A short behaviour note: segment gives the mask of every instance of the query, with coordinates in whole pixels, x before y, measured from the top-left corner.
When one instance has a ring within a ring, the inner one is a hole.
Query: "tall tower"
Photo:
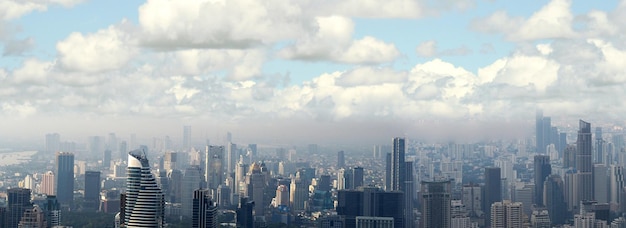
[[[352,179],[353,179],[351,183],[353,189],[357,189],[359,187],[364,186],[364,171],[363,167],[355,167],[353,168],[352,169]]]
[[[123,223],[127,227],[162,227],[165,225],[164,218],[164,197],[161,190],[158,186],[156,181],[150,170],[150,165],[144,150],[140,149],[129,152],[128,158],[127,179],[126,185],[127,185],[126,195],[123,212]]]
[[[345,167],[345,155],[343,150],[337,153],[337,166],[338,168],[342,168]]]
[[[385,190],[387,191],[391,191],[392,187],[391,188],[392,178],[392,172],[391,168],[392,164],[392,153],[386,153],[385,156]]]
[[[541,206],[543,205],[543,188],[544,182],[547,176],[551,174],[550,156],[546,155],[534,155],[534,173],[535,195],[534,204]]]
[[[536,152],[539,153],[545,153],[545,145],[543,139],[544,139],[543,128],[543,114],[542,110],[537,110],[536,115]]]
[[[450,179],[445,181],[437,181],[429,182],[423,181],[421,182],[422,208],[422,225],[424,228],[435,227],[447,228],[451,227],[451,183]]]
[[[205,176],[208,188],[213,189],[217,189],[218,186],[224,182],[224,146],[206,146]]]
[[[414,227],[415,221],[414,210],[413,212],[414,206],[414,194],[415,190],[413,170],[413,161],[406,161],[405,164],[405,171],[404,194],[404,227]]]
[[[550,174],[546,179],[544,183],[543,199],[543,203],[548,211],[551,224],[555,225],[564,224],[567,217],[567,206],[565,202],[564,195],[564,190],[563,181],[560,176],[555,174]]]
[[[101,174],[100,171],[86,171],[85,174],[84,205],[84,209],[91,211],[97,211],[99,207],[101,186],[100,177]]]
[[[404,191],[405,173],[405,139],[397,137],[392,139],[393,150],[391,154],[391,189],[389,190],[396,191]]]
[[[183,126],[183,148],[185,151],[189,151],[191,148],[191,126],[190,126],[186,125],[188,126]]]
[[[580,119],[579,124],[579,128],[577,140],[577,145],[576,164],[578,185],[577,188],[580,201],[593,200],[593,187],[592,168],[593,170],[592,161],[592,141],[591,126],[590,124]]]
[[[32,208],[32,203],[30,202],[31,194],[31,190],[24,188],[13,188],[7,190],[7,210],[6,223],[7,227],[18,227],[18,224],[22,218],[23,214],[26,209]]]
[[[65,207],[71,207],[73,202],[74,180],[74,154],[65,152],[58,152],[56,155],[56,187],[57,201]]]
[[[500,168],[494,167],[487,167],[485,169],[485,173],[484,177],[485,179],[484,192],[483,190],[484,195],[483,199],[484,199],[483,206],[485,214],[485,223],[488,228],[489,226],[489,222],[490,222],[489,218],[491,218],[491,212],[490,208],[493,203],[502,201],[502,197],[501,190],[502,192],[501,183],[501,175]]]
[[[198,189],[193,192],[193,204],[192,227],[195,228],[217,228],[219,225],[217,219],[217,207],[215,203],[211,199],[210,194],[210,190],[206,189]]]
[[[188,218],[192,218],[193,201],[194,191],[201,188],[201,183],[203,179],[200,168],[197,166],[192,166],[187,168],[186,168],[182,182],[181,190],[182,196],[181,200],[182,206],[182,215]]]
[[[595,151],[594,162],[597,163],[603,163],[604,161],[604,153],[603,148],[604,142],[602,136],[602,128],[600,127],[596,127],[595,132]]]
[[[39,193],[47,195],[55,195],[55,176],[53,172],[51,171],[47,171],[46,173],[42,175],[42,178],[40,186]]]

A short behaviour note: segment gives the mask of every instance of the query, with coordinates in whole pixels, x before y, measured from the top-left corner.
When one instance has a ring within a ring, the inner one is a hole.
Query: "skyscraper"
[[[126,195],[124,200],[123,217],[123,223],[128,227],[163,227],[165,223],[164,220],[164,197],[153,176],[150,170],[150,165],[144,150],[140,149],[129,152],[128,158],[127,179],[127,186]]]
[[[56,189],[57,199],[63,207],[71,207],[73,202],[74,180],[74,154],[65,152],[58,152],[56,155]]]
[[[100,199],[101,183],[100,177],[101,173],[98,171],[85,171],[85,179],[84,184],[85,182],[84,197],[84,205],[83,203],[84,210],[91,211],[97,211],[99,207]]]
[[[183,129],[183,144],[182,142],[183,148],[184,150],[188,152],[191,147],[191,126],[184,126]]]
[[[534,173],[535,195],[534,204],[541,206],[543,205],[543,185],[545,180],[547,176],[551,174],[550,156],[546,155],[534,155]]]
[[[39,193],[47,195],[55,195],[55,176],[53,172],[52,171],[48,171],[42,175],[42,179],[40,185]]]
[[[111,164],[111,160],[112,152],[110,149],[105,149],[103,153],[102,167],[107,170],[110,169]]]
[[[233,142],[228,142],[226,149],[226,171],[227,175],[230,175],[234,170],[236,166],[236,163],[239,157],[239,154],[237,149],[237,145],[232,143]]]
[[[397,138],[393,138],[393,150],[391,154],[391,191],[404,191],[405,173],[405,139],[396,137]]]
[[[26,209],[32,208],[32,203],[30,202],[31,194],[31,190],[24,188],[12,188],[7,190],[7,208],[6,227],[17,227],[23,215],[23,214]]]
[[[600,127],[596,127],[595,134],[595,144],[594,149],[595,147],[594,162],[597,163],[603,163],[604,161],[604,154],[605,156],[603,149],[604,142],[602,136],[602,128]]]
[[[181,200],[182,206],[181,214],[188,218],[192,217],[194,191],[200,189],[202,185],[203,177],[200,168],[197,166],[193,166],[186,168],[182,182],[181,190],[182,196]]]
[[[567,217],[567,206],[565,202],[564,195],[564,190],[563,181],[560,176],[555,174],[550,174],[546,179],[544,183],[543,200],[543,204],[546,208],[549,213],[551,224],[555,225],[564,224]]]
[[[391,191],[392,187],[391,188],[392,178],[392,172],[391,168],[392,160],[392,154],[390,153],[386,153],[385,158],[385,190],[390,191]]]
[[[345,167],[345,155],[343,150],[337,153],[337,167],[340,168]]]
[[[545,145],[543,139],[544,139],[543,128],[543,113],[541,110],[537,110],[536,115],[536,152],[539,153],[545,153]]]
[[[360,216],[377,217],[389,217],[393,218],[394,227],[399,228],[404,227],[403,215],[403,193],[398,191],[388,192],[390,191],[384,191],[378,188],[366,187],[359,190],[342,190],[338,191],[337,206],[337,214],[344,218],[344,227],[356,227],[356,218]]]
[[[413,170],[413,161],[406,161],[405,164],[405,171],[404,194],[404,223],[405,221],[404,227],[413,227],[415,222],[414,213],[413,209],[415,208],[413,204],[414,200],[414,194],[415,190]]]
[[[128,145],[126,141],[121,141],[121,143],[119,143],[119,150],[120,160],[123,161],[126,159],[127,159],[128,147]]]
[[[485,170],[485,176],[484,174],[485,182],[484,189],[483,206],[485,214],[485,223],[488,228],[491,216],[491,212],[490,208],[493,203],[502,201],[501,186],[501,177],[500,168],[494,167],[486,167]]]
[[[198,189],[193,192],[193,204],[192,227],[195,228],[216,228],[220,225],[217,220],[217,207],[214,201],[211,200],[210,194],[210,190],[206,189]]]
[[[59,151],[60,151],[60,135],[57,133],[49,133],[51,134],[46,134],[45,138],[46,140],[45,145],[46,143],[46,152],[52,154],[50,153],[55,153]]]
[[[250,200],[246,197],[241,197],[240,200],[238,207],[236,211],[236,226],[239,227],[253,227],[254,221],[253,213],[253,209],[255,205],[255,202]]]
[[[352,184],[352,188],[356,189],[359,187],[364,186],[364,172],[363,167],[356,167],[352,168],[352,179],[353,179],[351,183]]]
[[[224,164],[223,166],[224,160],[224,146],[211,146],[207,145],[206,148],[205,176],[208,188],[213,189],[217,189],[218,186],[224,182]]]
[[[576,169],[577,169],[577,188],[580,201],[593,200],[593,193],[592,162],[592,141],[591,126],[590,124],[580,119],[579,124],[579,128],[577,140]]]
[[[451,183],[450,179],[445,181],[431,181],[433,182],[422,181],[421,183],[422,211],[422,227],[426,228],[435,227],[447,228],[451,227]]]

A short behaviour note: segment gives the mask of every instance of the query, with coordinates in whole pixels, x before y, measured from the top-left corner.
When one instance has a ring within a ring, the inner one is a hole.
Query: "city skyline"
[[[626,109],[618,105],[625,86],[623,79],[624,41],[626,1],[615,0],[598,2],[557,0],[522,3],[494,1],[455,1],[442,4],[419,1],[372,1],[367,4],[351,1],[298,2],[210,1],[181,2],[157,1],[112,3],[104,1],[45,1],[28,3],[9,1],[0,11],[0,46],[4,56],[0,60],[0,130],[0,136],[5,140],[33,140],[50,131],[73,137],[108,133],[173,135],[172,130],[188,125],[207,138],[229,130],[241,137],[254,138],[251,132],[272,131],[259,140],[311,137],[331,142],[336,134],[347,138],[368,140],[396,135],[417,136],[428,135],[424,130],[438,125],[454,138],[476,137],[474,132],[488,132],[490,127],[470,128],[492,120],[501,134],[516,129],[517,134],[529,134],[534,130],[526,125],[539,107],[555,119],[571,120],[582,118],[595,123],[604,120],[622,124]],[[450,131],[459,123],[465,124],[465,132]],[[325,132],[339,132],[330,137]]]

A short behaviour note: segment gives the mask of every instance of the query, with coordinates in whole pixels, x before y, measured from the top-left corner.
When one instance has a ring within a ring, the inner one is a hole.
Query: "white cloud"
[[[48,6],[49,5],[56,4],[64,6],[69,7],[82,2],[82,0],[0,0],[0,19],[5,20],[10,20],[18,18],[24,15],[34,11],[46,11]]]
[[[426,41],[419,44],[416,49],[416,53],[420,56],[425,57],[431,57],[436,55],[438,50],[437,49],[437,42],[434,40],[428,40],[430,41]]]
[[[49,72],[53,64],[49,62],[43,62],[39,60],[30,58],[24,61],[23,66],[13,71],[12,77],[14,82],[18,84],[31,84],[42,85],[46,84],[48,80]]]
[[[119,26],[111,26],[106,29],[102,29],[95,33],[86,35],[75,32],[71,34],[64,40],[60,41],[57,45],[58,56],[60,65],[63,69],[70,71],[76,71],[90,73],[107,71],[119,69],[123,67],[139,52],[135,46],[135,42],[130,34],[123,30],[124,22]]]

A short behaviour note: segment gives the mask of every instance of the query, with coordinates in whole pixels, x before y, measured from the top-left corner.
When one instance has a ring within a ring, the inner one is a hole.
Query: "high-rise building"
[[[360,187],[364,186],[364,172],[363,167],[355,167],[353,168],[352,169],[352,180],[351,185],[352,183],[352,188],[356,189]]]
[[[403,198],[403,193],[398,191],[387,192],[377,188],[366,187],[359,190],[342,190],[338,191],[337,206],[337,214],[343,217],[344,227],[356,227],[356,218],[360,216],[377,217],[392,217],[394,222],[394,227],[400,228],[404,227],[404,223],[403,219],[404,213]]]
[[[387,191],[391,191],[392,187],[391,188],[392,178],[392,155],[391,153],[386,153],[385,158],[385,190]]]
[[[150,170],[150,164],[145,153],[145,148],[129,152],[128,157],[127,180],[126,184],[127,188],[122,204],[123,208],[120,213],[121,220],[126,227],[162,227],[165,225],[164,216],[164,208],[165,204],[163,194]]]
[[[551,228],[550,213],[546,210],[535,210],[532,212],[531,219],[531,226],[534,228]]]
[[[177,156],[178,158],[178,153],[174,152],[166,152],[163,158],[163,167],[159,167],[162,169],[167,171],[168,170],[178,169],[178,161]]]
[[[609,202],[609,182],[608,169],[605,164],[594,164],[593,169],[593,176],[594,194],[593,199],[599,203],[603,204]]]
[[[265,200],[267,184],[269,174],[264,164],[256,162],[250,166],[248,174],[246,176],[246,182],[245,180],[246,188],[246,193],[245,195],[255,202],[254,213],[255,216],[265,216],[265,207],[270,204]]]
[[[337,166],[338,168],[342,168],[345,167],[345,155],[343,150],[337,153]]]
[[[45,141],[46,147],[46,152],[50,154],[53,153],[59,152],[60,150],[60,143],[61,145],[60,139],[60,135],[57,133],[49,133],[51,134],[46,134],[45,138],[46,142]]]
[[[592,141],[591,126],[590,124],[580,119],[579,124],[579,128],[577,140],[577,153],[576,157],[577,181],[577,188],[580,201],[593,200],[593,196],[592,155]]]
[[[405,177],[406,172],[405,171],[405,139],[396,137],[392,139],[393,145],[393,150],[391,156],[391,191],[404,191]]]
[[[102,167],[107,170],[110,169],[111,165],[111,161],[112,151],[109,149],[105,149],[103,153]]]
[[[47,227],[51,227],[60,226],[61,208],[56,198],[56,196],[52,195],[50,195],[46,197],[46,201],[44,205],[44,209],[46,214],[46,217]]]
[[[254,223],[253,210],[255,206],[255,202],[250,200],[246,197],[241,197],[239,203],[238,207],[236,211],[236,226],[239,227],[254,227],[253,225]]]
[[[230,176],[232,172],[234,172],[236,165],[236,163],[239,158],[239,154],[237,149],[237,145],[229,141],[226,147],[226,173]]]
[[[604,157],[605,155],[603,149],[604,145],[604,141],[602,137],[602,128],[600,127],[596,127],[595,133],[595,137],[594,156],[594,162],[597,163],[603,163],[604,161]]]
[[[215,202],[211,201],[210,190],[206,189],[198,189],[193,192],[193,204],[192,227],[195,228],[215,228],[219,227],[219,223],[217,219],[217,207]]]
[[[105,140],[103,136],[90,136],[88,139],[88,148],[90,156],[97,157],[104,153],[105,147],[106,145]]]
[[[73,203],[74,179],[74,154],[65,152],[58,152],[56,155],[56,182],[56,191],[57,199],[63,207],[70,207]]]
[[[462,189],[462,203],[465,207],[470,217],[479,217],[482,213],[482,198],[481,189],[478,184],[471,183],[463,186]]]
[[[621,197],[622,190],[626,185],[624,184],[626,179],[625,180],[624,170],[622,166],[618,165],[611,165],[610,168],[609,200],[609,204],[610,204],[613,211],[617,211],[617,208],[619,208],[619,205],[625,203]]]
[[[218,186],[224,182],[224,146],[211,146],[207,145],[206,148],[205,176],[208,188],[213,189],[217,189]]]
[[[122,161],[126,160],[128,152],[128,145],[126,141],[121,141],[119,144],[119,152],[120,158],[118,158]]]
[[[33,207],[29,208],[27,208],[24,212],[23,216],[22,216],[18,226],[20,228],[45,228],[47,225],[45,219],[45,214],[43,210],[37,205],[33,205]]]
[[[563,151],[563,167],[566,168],[575,168],[576,166],[576,156],[577,150],[576,145],[572,144],[568,145],[567,145]]]
[[[422,200],[422,228],[436,227],[447,228],[451,227],[451,183],[450,179],[445,181],[434,181],[430,182],[424,181],[421,182],[421,190],[420,192]]]
[[[484,176],[485,180],[483,200],[483,208],[485,208],[484,212],[486,216],[484,218],[491,218],[490,209],[493,203],[502,201],[501,187],[502,185],[501,183],[500,168],[494,167],[486,167]],[[488,228],[491,220],[485,219],[485,223]]]
[[[188,151],[190,150],[192,145],[191,144],[191,126],[184,126],[183,129],[183,143],[182,143],[184,151]]]
[[[506,200],[501,202],[496,202],[491,205],[491,227],[506,228],[523,228],[523,217],[522,204],[518,202],[513,202]]]
[[[543,194],[539,194],[543,192],[543,185],[546,178],[548,176],[551,174],[551,170],[550,157],[547,155],[534,155],[534,172],[535,196],[534,203],[538,206],[543,206]]]
[[[295,211],[305,211],[305,202],[308,201],[309,192],[308,189],[308,182],[301,177],[299,171],[291,181],[290,190],[290,197],[291,209]]]
[[[101,175],[100,171],[86,171],[84,178],[85,187],[84,192],[84,202],[83,206],[84,210],[89,211],[97,211],[99,208],[100,201],[101,181],[100,177]]]
[[[287,186],[283,185],[279,185],[276,190],[275,205],[276,206],[289,206],[289,190]]]
[[[405,173],[404,192],[404,227],[414,227],[415,222],[414,209],[414,196],[415,188],[413,170],[413,161],[406,161],[404,168]]]
[[[194,191],[201,188],[203,179],[204,179],[201,173],[201,169],[197,166],[192,166],[187,168],[186,168],[182,182],[181,191],[182,195],[181,200],[181,207],[182,205],[181,214],[186,217],[191,218],[192,216]]]
[[[543,128],[543,113],[541,110],[537,110],[536,115],[536,149],[537,153],[545,153],[545,145],[543,139],[544,139]]]
[[[560,176],[555,174],[551,174],[551,175],[547,177],[544,183],[543,200],[543,204],[546,208],[549,213],[550,217],[551,224],[556,225],[562,224],[566,221],[567,215],[567,206],[565,202],[563,181]]]
[[[27,209],[32,208],[31,197],[31,190],[24,188],[12,188],[7,190],[7,212],[5,220],[6,224],[5,228],[6,227],[18,227],[18,225],[21,220],[24,213]]]
[[[53,172],[52,171],[48,171],[42,175],[40,186],[39,193],[47,195],[55,195],[55,176]]]

